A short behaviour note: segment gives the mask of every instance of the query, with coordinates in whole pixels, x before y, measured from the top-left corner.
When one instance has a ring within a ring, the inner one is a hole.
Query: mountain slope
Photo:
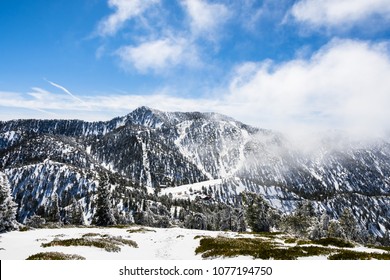
[[[361,226],[376,235],[383,235],[385,231],[390,229],[390,144],[382,139],[371,143],[360,143],[338,135],[327,135],[310,154],[296,148],[280,133],[251,127],[225,116],[213,113],[177,113],[163,112],[145,107],[141,107],[125,116],[105,122],[87,122],[72,120],[20,120],[0,122],[0,170],[6,173],[12,185],[13,195],[19,206],[19,220],[24,221],[43,207],[49,208],[54,194],[58,195],[63,212],[69,208],[73,197],[83,204],[86,220],[90,222],[94,212],[93,199],[100,185],[110,185],[118,210],[136,218],[135,213],[148,204],[153,204],[153,199],[146,191],[146,186],[150,193],[161,188],[169,188],[216,179],[214,184],[188,194],[188,198],[208,197],[219,203],[242,207],[239,196],[242,191],[249,191],[261,194],[274,207],[283,212],[291,212],[300,200],[311,200],[318,210],[327,212],[332,218],[339,218],[344,208],[350,208]]]

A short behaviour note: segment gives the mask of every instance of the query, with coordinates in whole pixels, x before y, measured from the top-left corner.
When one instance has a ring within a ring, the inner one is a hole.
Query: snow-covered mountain
[[[163,112],[145,107],[141,107],[125,116],[105,122],[87,122],[75,120],[20,120],[0,122],[0,171],[6,174],[11,184],[13,197],[18,205],[18,219],[23,222],[33,214],[45,211],[53,201],[53,195],[57,194],[59,205],[63,211],[70,209],[73,197],[82,204],[87,221],[92,217],[95,197],[99,185],[109,185],[119,212],[132,212],[136,203],[138,209],[145,207],[143,201],[153,200],[148,193],[162,189],[162,193],[169,194],[169,189],[173,195],[170,199],[178,198],[201,199],[238,206],[240,202],[238,195],[245,190],[262,194],[274,207],[284,212],[292,211],[299,200],[311,200],[317,208],[327,212],[331,216],[337,218],[345,207],[349,207],[361,226],[377,235],[382,235],[390,226],[390,142],[383,140],[367,143],[358,142],[341,135],[328,135],[322,138],[317,147],[309,152],[304,152],[290,143],[286,137],[277,132],[251,127],[226,116],[213,113],[177,113]]]

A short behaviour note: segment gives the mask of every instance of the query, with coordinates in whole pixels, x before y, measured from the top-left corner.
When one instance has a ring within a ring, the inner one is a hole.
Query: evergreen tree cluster
[[[313,202],[306,200],[298,202],[294,211],[289,214],[282,214],[271,207],[269,203],[263,199],[261,195],[253,193],[244,193],[243,198],[245,213],[245,218],[248,225],[253,232],[267,232],[273,230],[287,232],[299,238],[315,240],[323,238],[337,238],[349,241],[353,241],[365,244],[373,244],[377,243],[386,246],[390,243],[390,235],[388,230],[382,237],[374,238],[367,228],[362,228],[357,221],[350,208],[344,208],[338,218],[332,217],[325,212],[316,209]]]
[[[111,194],[108,185],[102,185],[98,190],[97,198],[96,205],[97,203],[96,210],[96,214],[95,212],[93,223],[97,225],[98,226],[107,226],[116,225],[116,219],[115,219],[112,205],[111,200]]]
[[[306,200],[297,203],[294,212],[287,214],[283,214],[270,205],[262,196],[253,192],[245,192],[239,195],[230,194],[227,200],[225,196],[224,187],[220,188],[203,187],[198,196],[194,200],[173,198],[172,195],[160,195],[158,191],[149,194],[144,187],[131,185],[126,181],[101,174],[101,179],[96,189],[83,199],[74,194],[67,192],[59,194],[54,192],[46,202],[38,207],[36,212],[25,221],[30,227],[43,227],[51,223],[64,224],[83,225],[90,222],[98,226],[111,226],[121,224],[125,225],[133,223],[141,225],[166,228],[175,225],[191,229],[233,231],[241,232],[249,229],[255,232],[284,231],[301,238],[318,239],[328,237],[338,238],[363,243],[373,243],[378,242],[384,245],[390,244],[390,239],[388,231],[384,236],[373,239],[368,228],[360,227],[351,210],[347,208],[341,210],[338,216],[332,216],[316,208],[313,202]],[[8,182],[5,175],[0,174],[0,232],[15,229],[15,203],[13,203]],[[87,212],[93,212],[92,220],[87,221]]]
[[[6,176],[4,173],[0,173],[0,232],[4,232],[13,230],[17,227],[16,216],[16,206],[11,195],[10,185]]]
[[[309,201],[303,201],[298,203],[294,212],[288,215],[284,215],[281,219],[279,226],[281,230],[288,232],[302,238],[307,238],[315,240],[317,239],[330,237],[331,238],[338,238],[346,240],[359,242],[364,244],[369,243],[374,243],[376,242],[366,229],[365,229],[360,226],[349,208],[344,208],[338,218],[332,218],[325,212],[316,210],[313,203]]]
[[[243,198],[244,206],[246,210],[246,216],[247,222],[251,229],[255,232],[270,232],[271,228],[277,226],[280,217],[279,213],[270,206],[268,202],[266,202],[262,196],[252,193],[244,193]]]

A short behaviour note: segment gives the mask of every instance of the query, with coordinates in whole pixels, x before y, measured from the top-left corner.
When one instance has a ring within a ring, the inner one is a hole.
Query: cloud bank
[[[389,45],[385,43],[376,44],[359,41],[335,39],[306,60],[296,59],[280,64],[269,62],[243,64],[236,70],[236,74],[230,86],[230,94],[227,98],[232,102],[239,101],[248,111],[255,114],[250,120],[269,127],[275,127],[283,129],[301,126],[317,128],[332,128],[373,133],[390,128],[390,111],[387,107],[390,102],[390,81],[387,77],[390,73]]]
[[[390,0],[301,0],[293,5],[290,12],[293,17],[299,22],[307,24],[315,28],[322,27],[343,27],[341,28],[349,27],[361,21],[366,20],[371,17],[382,17],[388,20],[390,19]]]
[[[169,111],[214,111],[231,116],[243,122],[261,127],[282,130],[309,129],[339,129],[364,134],[380,134],[390,129],[390,111],[388,107],[390,103],[390,66],[389,43],[373,43],[361,41],[335,39],[307,59],[296,58],[282,63],[277,63],[272,61],[250,62],[238,65],[232,73],[227,86],[216,90],[219,94],[205,98],[186,98],[169,95],[170,89],[149,95],[139,95],[135,94],[119,95],[82,96],[83,104],[68,94],[54,94],[40,88],[34,88],[30,94],[0,92],[0,106],[11,108],[20,108],[51,111],[62,117],[76,118],[82,116],[90,120],[101,119],[103,114],[107,118],[125,114],[139,106],[146,105],[157,109]],[[138,67],[147,67],[149,62],[144,65]],[[169,63],[161,59],[160,63]]]

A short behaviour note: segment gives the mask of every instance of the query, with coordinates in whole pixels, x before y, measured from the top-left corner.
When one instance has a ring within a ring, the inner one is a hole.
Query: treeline
[[[290,213],[282,213],[271,207],[267,201],[263,199],[260,195],[252,193],[244,193],[243,198],[247,224],[253,231],[260,232],[275,230],[289,233],[299,238],[315,240],[323,238],[337,238],[349,241],[354,241],[363,244],[379,244],[389,246],[390,242],[389,230],[388,229],[382,237],[376,236],[371,233],[369,228],[363,228],[359,224],[349,208],[344,208],[339,217],[331,217],[326,211],[316,209],[314,203],[308,200],[298,202],[294,211]]]
[[[91,196],[79,199],[71,197],[68,205],[64,206],[57,193],[53,194],[47,202],[39,207],[35,213],[23,222],[28,226],[36,228],[47,226],[80,225],[92,224],[99,226],[108,226],[137,224],[147,226],[168,228],[172,225],[192,229],[230,231],[243,232],[249,230],[256,232],[283,231],[300,238],[310,239],[314,240],[329,237],[353,241],[364,244],[378,244],[389,246],[390,242],[389,230],[382,236],[372,234],[372,229],[362,227],[357,221],[350,208],[344,208],[339,216],[335,217],[323,210],[315,207],[315,203],[305,200],[297,202],[295,210],[290,213],[283,213],[275,209],[259,194],[245,192],[231,199],[232,203],[227,204],[210,197],[217,197],[212,188],[203,188],[199,196],[192,200],[188,199],[176,199],[171,196],[159,195],[157,191],[151,195],[143,188],[129,187],[121,184],[112,185],[110,181],[104,181]],[[0,226],[0,231],[7,231],[17,228],[15,205],[12,201],[9,184],[3,175],[0,191],[0,214],[2,222]]]

